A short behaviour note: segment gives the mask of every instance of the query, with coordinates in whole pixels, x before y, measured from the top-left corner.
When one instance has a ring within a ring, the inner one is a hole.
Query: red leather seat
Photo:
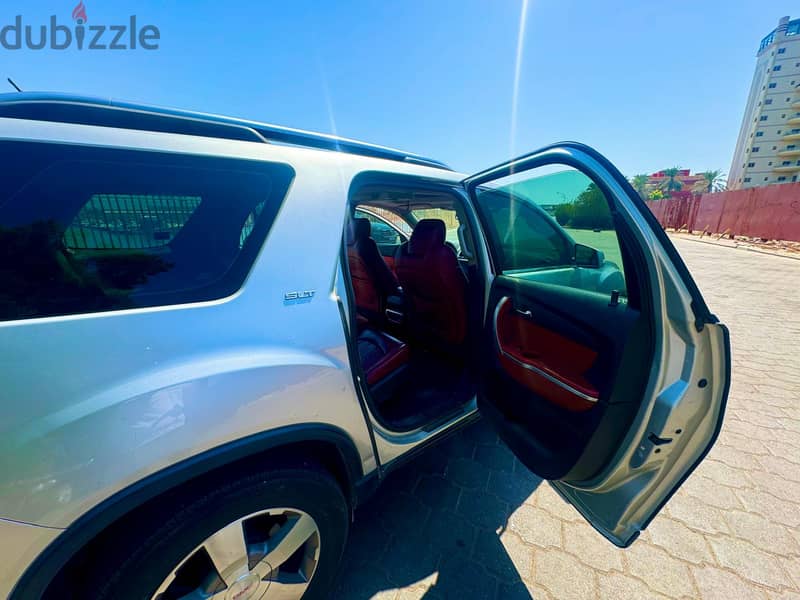
[[[457,346],[465,341],[467,330],[467,311],[466,304],[467,282],[452,248],[445,244],[446,229],[443,220],[425,219],[418,222],[408,243],[400,247],[395,259],[395,271],[410,305],[409,323],[415,336],[436,345]]]
[[[398,281],[384,261],[374,240],[370,237],[371,229],[369,220],[365,218],[358,218],[352,220],[348,228],[347,247],[348,259],[357,310],[367,321],[379,324],[383,321],[383,310],[386,298],[391,295],[398,293]]]
[[[370,329],[366,329],[360,333],[357,342],[358,351],[368,384],[372,386],[378,383],[391,374],[396,372],[409,362],[409,348],[405,343],[385,333]]]

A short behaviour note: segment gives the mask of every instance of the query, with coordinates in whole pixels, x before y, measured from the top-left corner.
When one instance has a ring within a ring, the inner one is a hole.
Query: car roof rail
[[[265,143],[269,142],[334,151],[397,161],[449,170],[447,165],[439,161],[403,151],[331,135],[307,131],[242,119],[190,111],[129,103],[110,99],[103,99],[47,92],[0,93],[0,117],[90,125],[180,134]]]

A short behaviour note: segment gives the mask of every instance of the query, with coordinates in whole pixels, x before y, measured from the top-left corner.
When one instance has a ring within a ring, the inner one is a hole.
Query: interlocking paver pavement
[[[473,425],[390,476],[376,496],[358,512],[334,597],[351,599],[526,598],[607,598],[800,599],[800,261],[677,238],[676,243],[713,311],[731,328],[734,374],[724,429],[709,456],[631,548],[621,551],[608,543],[547,485],[524,469],[484,423]]]

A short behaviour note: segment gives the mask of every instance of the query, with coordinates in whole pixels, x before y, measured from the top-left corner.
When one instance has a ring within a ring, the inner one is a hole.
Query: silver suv
[[[708,452],[721,426],[730,375],[729,334],[709,310],[672,244],[631,186],[603,156],[577,142],[556,144],[466,178],[431,159],[364,143],[231,118],[52,94],[0,95],[0,278],[0,377],[3,399],[0,441],[0,595],[18,598],[313,598],[325,595],[333,581],[354,510],[389,472],[410,455],[483,415],[526,467],[547,480],[611,543],[628,547]]]

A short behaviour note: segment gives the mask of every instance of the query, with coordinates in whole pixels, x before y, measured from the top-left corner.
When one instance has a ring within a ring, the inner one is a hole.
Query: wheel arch
[[[310,461],[328,470],[341,486],[352,512],[358,501],[359,485],[364,479],[360,457],[354,443],[342,429],[326,424],[298,424],[249,436],[209,450],[179,462],[132,484],[103,501],[79,517],[40,554],[26,570],[12,591],[9,600],[20,600],[30,598],[68,598],[64,588],[73,584],[72,574],[77,571],[91,549],[102,543],[105,533],[136,515],[151,508],[159,499],[194,485],[200,485],[221,476],[223,470],[229,475],[253,469],[253,461],[263,460],[269,463],[283,465],[289,463],[301,465]]]

